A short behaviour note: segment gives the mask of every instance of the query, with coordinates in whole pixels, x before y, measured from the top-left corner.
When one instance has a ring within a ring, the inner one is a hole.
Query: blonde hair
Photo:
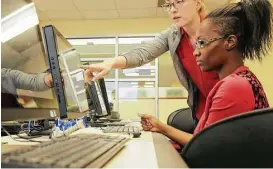
[[[204,16],[204,18],[207,14],[207,12],[204,0],[201,0],[201,9],[200,7],[199,12],[200,16]]]

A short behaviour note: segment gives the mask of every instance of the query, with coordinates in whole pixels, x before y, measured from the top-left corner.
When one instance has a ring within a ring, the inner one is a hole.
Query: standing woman
[[[82,68],[87,69],[85,72],[85,77],[86,81],[96,80],[106,75],[111,69],[121,69],[138,67],[143,65],[152,61],[164,53],[170,51],[173,62],[178,78],[183,86],[185,87],[188,92],[188,104],[192,112],[192,116],[196,125],[198,122],[204,111],[205,104],[208,94],[212,88],[219,80],[218,75],[214,72],[202,72],[196,62],[196,59],[193,53],[196,40],[196,31],[200,25],[201,22],[205,16],[205,8],[203,0],[167,0],[165,4],[162,6],[168,13],[174,24],[167,29],[156,36],[153,41],[150,42],[139,48],[132,50],[117,57],[111,60],[104,61],[104,62],[87,66],[82,66]],[[93,76],[92,72],[100,72],[95,76]]]

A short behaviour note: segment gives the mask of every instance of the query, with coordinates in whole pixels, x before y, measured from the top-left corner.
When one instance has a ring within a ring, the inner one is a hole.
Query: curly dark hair
[[[261,60],[265,54],[267,54],[272,44],[272,27],[273,23],[272,12],[272,6],[268,0],[244,0],[237,3],[230,4],[222,8],[217,9],[208,14],[206,18],[211,20],[214,24],[218,26],[219,33],[225,36],[234,35],[238,38],[238,42],[237,47],[242,54],[243,59],[248,59],[252,60],[256,59]]]

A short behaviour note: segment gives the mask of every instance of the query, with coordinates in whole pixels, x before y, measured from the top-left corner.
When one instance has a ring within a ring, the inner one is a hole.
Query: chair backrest
[[[169,115],[167,120],[167,124],[173,127],[178,129],[189,133],[193,133],[194,129],[195,128],[193,119],[191,110],[189,109],[191,108],[181,108],[183,109],[179,109],[173,112]]]
[[[235,167],[238,168],[249,168],[258,167],[260,168],[273,167],[273,108],[267,108],[253,111],[223,120],[205,129],[196,135],[185,147],[182,152],[182,156],[190,168],[191,167],[197,168],[199,167],[214,168],[212,167],[223,168]]]

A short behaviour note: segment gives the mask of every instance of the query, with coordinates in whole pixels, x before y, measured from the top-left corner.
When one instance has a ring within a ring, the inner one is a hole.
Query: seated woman
[[[194,132],[196,134],[208,126],[223,119],[242,113],[257,109],[265,108],[269,106],[266,96],[261,84],[256,77],[244,64],[244,59],[256,60],[262,60],[263,55],[267,53],[271,45],[273,20],[272,15],[272,6],[268,0],[247,0],[238,3],[230,4],[225,7],[212,11],[201,24],[199,29],[196,34],[197,40],[194,53],[196,60],[202,71],[217,71],[220,80],[210,92],[206,101],[206,105],[205,110]],[[147,131],[153,131],[162,133],[171,139],[183,145],[187,144],[194,135],[184,132],[164,124],[152,116],[148,115],[140,115],[143,129]]]

